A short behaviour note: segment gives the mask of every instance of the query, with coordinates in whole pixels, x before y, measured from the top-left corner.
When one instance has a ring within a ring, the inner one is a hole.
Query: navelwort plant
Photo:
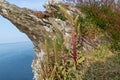
[[[80,36],[80,24],[78,24],[79,15],[76,16],[74,20],[68,13],[65,8],[64,8],[60,5],[58,6],[63,15],[69,22],[71,26],[71,32],[72,50],[70,49],[71,50],[66,49],[65,45],[67,42],[68,41],[66,37],[63,42],[59,44],[61,46],[59,47],[58,46],[59,39],[55,35],[52,43],[53,43],[52,45],[48,43],[50,41],[46,40],[45,41],[45,48],[47,59],[43,62],[41,59],[40,63],[42,71],[40,73],[40,80],[79,80],[79,77],[78,77],[80,73],[79,72],[78,68],[80,64],[78,63],[82,63],[85,59],[84,57],[81,57],[81,55],[77,55],[78,52],[76,48],[77,46],[77,37]],[[48,47],[51,46],[52,46],[52,48]],[[50,52],[51,50],[52,52],[52,53]],[[57,48],[61,48],[59,49]]]

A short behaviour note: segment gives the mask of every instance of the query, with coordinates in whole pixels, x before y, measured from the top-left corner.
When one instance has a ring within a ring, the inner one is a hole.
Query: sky
[[[23,33],[18,30],[10,21],[6,19],[1,16],[0,17],[0,43],[13,43],[26,41],[30,41],[30,39]],[[45,0],[5,0],[20,7],[26,7],[31,9],[44,11],[45,10],[42,5],[45,3]]]

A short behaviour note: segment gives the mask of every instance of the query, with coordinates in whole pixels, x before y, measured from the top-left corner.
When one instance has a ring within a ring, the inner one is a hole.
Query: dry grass
[[[120,54],[116,54],[110,51],[107,47],[103,46],[102,49],[100,46],[100,49],[95,51],[95,52],[92,53],[86,56],[86,61],[84,63],[82,68],[81,69],[81,80],[120,80]]]

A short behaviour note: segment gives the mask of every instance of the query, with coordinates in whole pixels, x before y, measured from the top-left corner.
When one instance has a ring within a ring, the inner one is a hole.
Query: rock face
[[[65,37],[63,35],[67,33],[70,33],[70,29],[71,29],[68,23],[68,22],[63,21],[59,19],[56,19],[47,15],[47,16],[44,16],[47,14],[45,14],[41,12],[41,15],[45,15],[39,18],[38,16],[34,15],[38,13],[35,13],[28,9],[22,8],[20,8],[7,2],[3,0],[0,0],[0,15],[1,15],[5,18],[6,18],[12,22],[10,23],[13,23],[20,31],[24,33],[30,38],[34,45],[35,46],[34,49],[36,53],[37,58],[34,60],[32,65],[34,74],[34,79],[37,80],[39,79],[39,75],[40,67],[39,62],[40,60],[38,59],[42,59],[45,54],[44,45],[45,40],[51,40],[51,42],[54,36],[59,36],[57,37],[61,38]]]
[[[34,60],[33,61],[32,66],[34,74],[34,80],[40,80],[39,78],[40,68],[41,68],[40,64],[40,60],[44,60],[45,56],[45,52],[44,45],[45,40],[49,40],[52,41],[54,37],[55,36],[56,36],[60,39],[64,39],[65,37],[70,35],[71,33],[71,28],[70,24],[66,21],[60,20],[62,19],[57,19],[51,16],[51,14],[50,7],[46,5],[47,11],[45,12],[34,12],[31,10],[23,8],[20,8],[7,2],[3,0],[0,0],[0,15],[1,15],[5,18],[6,18],[12,22],[20,31],[24,33],[30,38],[34,45],[35,46],[34,49],[36,53],[36,56]],[[72,15],[77,15],[73,13],[75,12],[81,14],[81,17],[86,17],[81,12],[74,7],[74,5],[68,6],[68,4],[64,5],[67,6],[69,7],[67,7],[69,11],[68,12]],[[84,37],[80,39],[82,39],[84,43],[83,45],[90,45],[85,43],[88,43]],[[52,7],[55,8],[57,11],[57,7],[55,6]],[[68,45],[68,49],[69,48],[69,44],[68,43],[66,46]],[[85,49],[84,46],[83,48]]]

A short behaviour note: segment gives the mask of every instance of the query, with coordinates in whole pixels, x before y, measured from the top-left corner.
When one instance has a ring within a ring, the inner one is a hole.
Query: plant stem
[[[77,60],[76,47],[76,39],[75,28],[75,24],[73,22],[72,27],[72,40],[73,52],[73,56],[75,64],[77,64]]]
[[[47,65],[49,71],[50,68],[50,55],[48,45],[47,40],[45,40],[45,47],[47,55]]]
[[[54,38],[54,44],[53,42],[54,46],[54,52],[55,60],[55,64],[58,68],[58,58],[57,49],[57,45],[56,47],[57,43],[56,36]]]

